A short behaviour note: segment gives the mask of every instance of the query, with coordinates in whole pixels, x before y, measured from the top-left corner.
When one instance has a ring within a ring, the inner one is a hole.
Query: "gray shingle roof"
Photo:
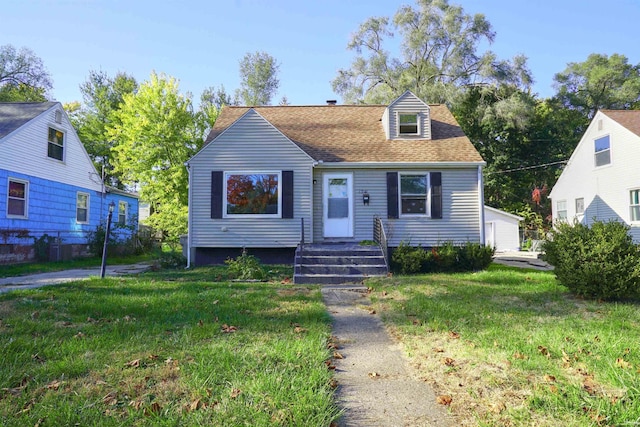
[[[0,138],[2,138],[20,127],[57,104],[57,102],[27,102],[25,103],[0,103]]]

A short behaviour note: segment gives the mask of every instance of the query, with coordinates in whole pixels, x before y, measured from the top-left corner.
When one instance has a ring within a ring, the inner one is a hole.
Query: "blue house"
[[[40,238],[45,234],[55,239],[67,257],[79,255],[86,247],[87,236],[100,224],[104,224],[108,215],[109,204],[114,203],[113,222],[133,227],[119,227],[131,234],[137,227],[138,200],[136,196],[125,192],[108,188],[95,168],[83,145],[59,102],[41,102],[37,103],[0,103],[0,262],[11,262],[28,260],[33,256],[25,248],[33,243],[33,238]]]

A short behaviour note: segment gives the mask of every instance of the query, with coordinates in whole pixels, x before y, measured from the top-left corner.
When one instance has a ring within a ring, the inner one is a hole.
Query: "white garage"
[[[524,218],[492,207],[485,206],[485,245],[495,247],[497,252],[516,251],[520,249],[520,241],[519,222]]]

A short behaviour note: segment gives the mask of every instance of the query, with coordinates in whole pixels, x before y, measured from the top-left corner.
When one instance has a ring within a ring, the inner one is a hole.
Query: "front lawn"
[[[488,271],[465,274],[440,274],[416,276],[404,276],[368,281],[374,306],[392,332],[402,342],[406,352],[422,378],[433,386],[442,403],[450,403],[450,408],[459,425],[506,426],[582,426],[639,425],[640,418],[640,307],[633,303],[600,303],[575,298],[556,282],[553,273],[518,269],[494,265]]]
[[[331,325],[318,289],[275,283],[241,283],[218,281],[219,269],[202,268],[186,272],[150,273],[141,276],[90,280],[32,290],[11,292],[0,296],[0,426],[113,425],[162,425],[279,426],[283,425],[328,426],[337,416],[331,385],[331,374],[324,362],[331,356],[326,348]]]

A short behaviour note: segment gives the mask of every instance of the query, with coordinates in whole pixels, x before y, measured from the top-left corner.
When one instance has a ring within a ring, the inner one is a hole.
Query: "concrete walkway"
[[[0,278],[0,293],[8,292],[13,290],[22,289],[29,289],[69,282],[79,280],[84,280],[93,277],[99,277],[101,272],[101,267],[96,267],[92,268],[64,270],[64,271],[51,272],[5,278]],[[115,276],[129,274],[135,274],[147,271],[151,266],[147,263],[137,263],[139,264],[107,266],[105,272],[105,276]]]
[[[553,270],[553,266],[540,259],[540,252],[530,252],[522,251],[518,252],[514,251],[512,252],[500,252],[495,254],[493,261],[496,263],[514,267],[527,268],[546,271]]]
[[[338,422],[338,427],[365,426],[369,427],[382,426],[451,426],[445,407],[437,404],[435,394],[429,385],[413,376],[403,356],[399,345],[393,343],[377,315],[371,313],[366,307],[370,302],[364,287],[346,287],[336,286],[322,288],[323,298],[333,319],[333,335],[337,338],[338,350],[343,359],[335,359],[335,377],[338,383],[337,392],[337,403],[344,411],[344,415]]]

